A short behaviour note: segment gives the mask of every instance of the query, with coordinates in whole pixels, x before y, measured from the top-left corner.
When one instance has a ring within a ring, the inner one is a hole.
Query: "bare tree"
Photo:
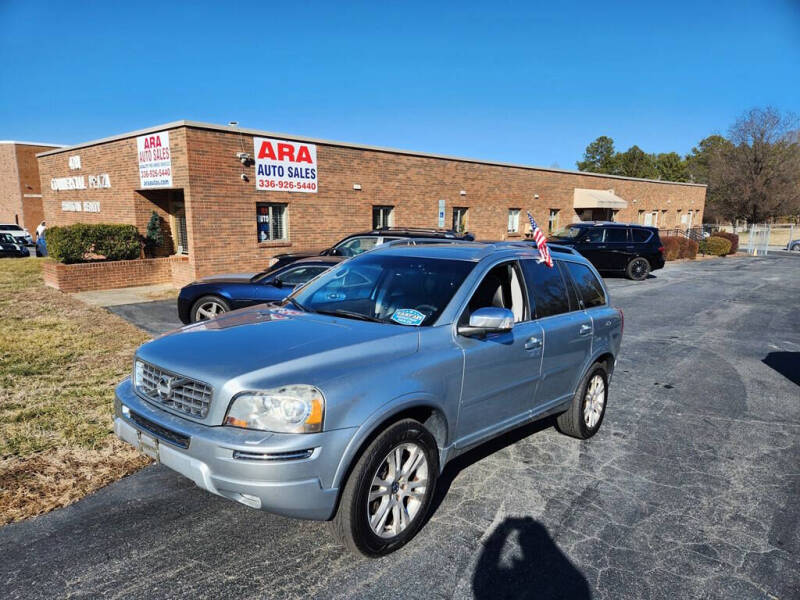
[[[798,119],[793,113],[783,113],[772,107],[751,109],[737,120],[729,130],[729,145],[722,144],[715,148],[708,160],[709,199],[712,211],[729,220],[746,219],[750,222],[759,222],[780,216],[800,214],[800,146],[797,133]]]

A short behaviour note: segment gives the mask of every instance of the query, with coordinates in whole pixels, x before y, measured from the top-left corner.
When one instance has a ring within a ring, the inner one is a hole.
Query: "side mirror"
[[[513,328],[514,318],[512,311],[506,308],[490,307],[484,307],[476,310],[470,315],[469,325],[458,327],[458,334],[467,337],[481,336],[491,333],[505,332],[509,331]]]
[[[281,288],[285,285],[284,284],[282,280],[277,277],[274,277],[270,283],[276,287]]]
[[[339,249],[335,248],[331,248],[325,251],[325,255],[335,256],[339,256],[341,255]]]

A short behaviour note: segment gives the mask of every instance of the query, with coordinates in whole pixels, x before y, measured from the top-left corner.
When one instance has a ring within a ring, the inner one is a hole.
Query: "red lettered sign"
[[[254,150],[256,173],[256,189],[263,191],[282,191],[312,193],[317,193],[317,167],[316,146],[308,143],[257,137],[254,140]]]
[[[172,187],[172,177],[169,132],[164,131],[137,137],[137,149],[141,188]]]

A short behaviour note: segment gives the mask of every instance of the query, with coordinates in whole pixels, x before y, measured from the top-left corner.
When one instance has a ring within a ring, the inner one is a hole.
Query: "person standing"
[[[37,240],[44,235],[44,233],[46,229],[46,223],[47,222],[43,221],[37,226],[36,231]]]

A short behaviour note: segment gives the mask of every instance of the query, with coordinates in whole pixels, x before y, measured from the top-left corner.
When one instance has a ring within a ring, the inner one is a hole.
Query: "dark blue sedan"
[[[217,275],[201,279],[182,288],[178,298],[178,314],[183,323],[191,323],[210,319],[229,311],[257,304],[280,301],[290,294],[296,286],[300,286],[346,258],[338,256],[319,256],[297,261],[275,271],[267,273],[246,273]]]

